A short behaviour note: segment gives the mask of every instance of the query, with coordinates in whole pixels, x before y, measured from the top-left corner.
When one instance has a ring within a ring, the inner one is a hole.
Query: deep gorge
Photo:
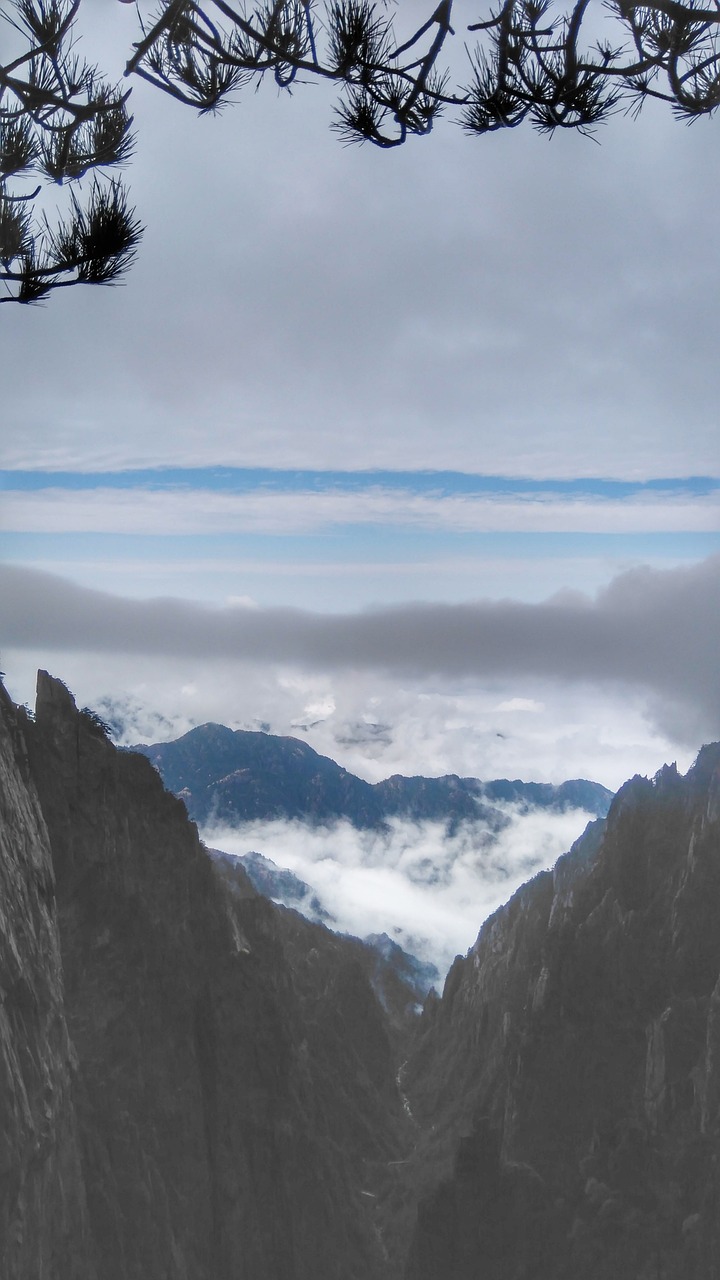
[[[0,1273],[5,1280],[531,1280],[714,1280],[720,1272],[718,1157],[720,1153],[720,746],[705,747],[685,778],[668,766],[653,781],[636,777],[619,791],[605,823],[596,823],[554,869],[536,876],[482,926],[477,942],[418,1018],[408,1012],[400,983],[381,999],[364,947],[262,899],[239,871],[231,886],[215,870],[185,812],[144,756],[117,751],[60,682],[40,672],[34,718],[2,694],[0,734]]]

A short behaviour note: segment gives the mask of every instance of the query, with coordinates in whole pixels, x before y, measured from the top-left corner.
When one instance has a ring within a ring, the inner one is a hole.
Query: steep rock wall
[[[406,1271],[407,1280],[431,1280],[440,1275],[457,1280],[575,1280],[713,1280],[720,1272],[720,1233],[718,1228],[720,940],[720,747],[704,748],[686,779],[667,767],[651,782],[637,777],[620,791],[604,828],[596,826],[550,871],[526,885],[485,924],[468,958],[455,962],[441,1001],[429,1007],[406,1086],[423,1133],[416,1154],[414,1175],[422,1197]]]
[[[47,1225],[52,1249],[66,1235],[73,1266],[36,1264],[28,1253],[1,1275],[17,1280],[238,1280],[334,1280],[337,1275],[382,1280],[391,1273],[377,1218],[377,1173],[396,1152],[402,1109],[395,1085],[395,1065],[385,1020],[362,969],[322,927],[303,924],[302,937],[291,936],[280,914],[258,896],[232,896],[218,879],[181,802],[168,794],[146,758],[116,751],[92,717],[78,712],[65,686],[40,672],[35,719],[15,717],[16,742],[26,741],[25,790],[18,792],[17,822],[6,828],[22,884],[36,885],[22,917],[30,922],[18,971],[47,986],[47,1012],[35,1034],[15,1034],[16,1053],[32,1057],[41,1039],[60,1043],[51,1061],[59,1081],[57,1106],[77,1144],[56,1135],[54,1146],[74,1167],[58,1199],[67,1219]],[[35,1114],[15,1119],[11,1174],[33,1164]],[[48,1210],[38,1204],[57,1172],[51,1162],[27,1212],[34,1228]],[[43,908],[52,880],[48,842],[55,870],[55,901]]]
[[[55,908],[55,885],[48,834],[31,776],[24,738],[14,708],[0,685],[0,1275],[6,1280],[25,1280],[30,1277],[55,1277],[70,1280],[88,1280],[92,1274],[80,1157],[72,1100],[73,1055],[65,1019],[63,974]]]
[[[241,876],[231,890],[214,870],[181,803],[166,792],[147,759],[115,751],[92,716],[78,713],[65,686],[40,673],[35,721],[0,696],[0,1274],[6,1280],[399,1280],[614,1280],[717,1280],[720,1268],[720,747],[705,748],[686,778],[667,768],[652,782],[637,778],[620,791],[606,823],[596,823],[557,866],[527,884],[483,926],[474,948],[449,973],[442,999],[430,998],[411,1047],[381,1009],[355,945],[265,902]]]

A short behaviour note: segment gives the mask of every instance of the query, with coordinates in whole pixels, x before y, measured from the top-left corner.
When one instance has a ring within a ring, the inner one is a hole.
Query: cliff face
[[[6,873],[18,883],[2,920],[3,976],[8,975],[2,1026],[5,1122],[10,1137],[5,1215],[9,1223],[24,1215],[41,1243],[20,1243],[1,1274],[13,1279],[101,1280],[335,1280],[336,1276],[384,1278],[388,1266],[376,1223],[374,1171],[395,1154],[403,1110],[395,1086],[395,1064],[383,1014],[359,965],[327,931],[302,922],[299,938],[284,928],[281,915],[257,895],[232,895],[220,884],[180,801],[168,794],[146,758],[116,752],[90,717],[78,713],[65,687],[41,673],[35,721],[18,725],[4,705],[3,746],[15,771],[6,798]],[[55,870],[56,902],[52,902],[51,850]],[[57,1253],[67,1238],[70,1264]],[[42,1266],[29,1252],[45,1247]]]
[[[422,1198],[406,1270],[407,1280],[427,1280],[442,1275],[458,1280],[551,1280],[710,1279],[720,1274],[718,1158],[720,1154],[720,747],[705,748],[685,779],[668,767],[652,782],[637,777],[618,793],[603,832],[599,823],[557,865],[525,886],[485,924],[471,953],[452,968],[442,1000],[427,1011],[406,1087],[424,1135],[417,1148],[415,1176]]]
[[[9,1280],[55,1275],[77,1280],[90,1278],[89,1240],[80,1155],[72,1103],[73,1054],[66,1025],[62,965],[54,899],[55,883],[48,834],[30,772],[25,743],[14,708],[0,686],[0,1275]]]
[[[528,883],[484,925],[471,952],[452,967],[442,998],[432,997],[410,1037],[402,984],[377,1000],[366,948],[266,902],[237,867],[226,884],[200,844],[194,826],[144,757],[115,751],[91,716],[78,713],[65,686],[40,673],[35,721],[0,698],[0,1275],[5,1280],[400,1280],[717,1280],[720,1268],[720,746],[704,748],[687,778],[666,767],[653,782],[636,778],[618,794],[606,822],[597,822],[555,868]]]

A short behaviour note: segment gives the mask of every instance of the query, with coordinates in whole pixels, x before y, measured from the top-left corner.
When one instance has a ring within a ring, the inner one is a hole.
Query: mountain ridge
[[[1,1064],[15,1064],[0,1093],[0,1132],[10,1176],[0,1179],[0,1273],[4,1280],[156,1280],[333,1280],[338,1275],[385,1280],[389,1271],[365,1188],[373,1191],[384,1162],[397,1155],[404,1125],[390,1025],[354,952],[321,926],[276,909],[259,895],[236,897],[224,889],[182,805],[142,755],[117,752],[92,717],[77,710],[66,687],[41,672],[34,720],[4,701],[0,706],[4,777],[3,868],[7,898],[0,916],[3,998],[0,1015]],[[19,980],[9,983],[14,955]]]
[[[183,798],[191,818],[202,825],[277,818],[300,819],[320,824],[346,819],[360,829],[379,827],[395,816],[415,821],[444,820],[452,826],[462,821],[481,821],[490,828],[500,829],[505,821],[502,803],[521,807],[545,807],[563,812],[578,807],[598,816],[605,816],[613,793],[600,784],[583,779],[568,780],[558,785],[503,779],[487,781],[451,774],[436,778],[395,774],[375,784],[363,780],[297,738],[247,730],[233,730],[213,722],[195,728],[170,743],[139,744],[131,749],[146,755],[158,769],[169,789]]]
[[[637,776],[618,791],[602,833],[592,829],[548,872],[541,872],[483,924],[474,947],[450,970],[441,1001],[430,1004],[404,1084],[426,1138],[414,1155],[420,1200],[404,1280],[450,1275],[455,1280],[503,1280],[525,1274],[536,1280],[572,1280],[580,1275],[598,1280],[714,1280],[720,1258],[716,1166],[720,1158],[720,944],[716,923],[720,894],[720,743],[703,748],[686,777],[667,765],[651,780]]]
[[[0,696],[0,1276],[13,1280],[411,1280],[718,1280],[720,1254],[720,743],[703,748],[684,778],[673,765],[621,787],[609,810],[554,866],[531,879],[482,925],[474,945],[450,969],[442,995],[430,995],[419,1018],[391,1023],[354,944],[262,899],[240,874],[235,894],[224,886],[186,813],[142,755],[117,752],[91,715],[78,712],[66,687],[41,672],[35,720]]]

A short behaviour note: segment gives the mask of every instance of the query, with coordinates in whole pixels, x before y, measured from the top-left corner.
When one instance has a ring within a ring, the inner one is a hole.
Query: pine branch
[[[133,153],[132,120],[127,109],[129,89],[109,84],[96,69],[74,54],[73,43],[79,0],[15,0],[11,10],[0,14],[0,23],[8,23],[25,42],[24,50],[0,70],[0,279],[6,292],[0,301],[37,302],[54,289],[76,283],[115,283],[132,262],[142,230],[120,181],[100,178],[104,171],[125,165]],[[47,183],[63,188],[69,184],[68,214],[53,231],[46,216],[35,209]],[[84,198],[73,187],[89,174],[91,181]]]
[[[573,128],[589,133],[619,108],[636,111],[646,96],[662,97],[682,116],[712,115],[720,102],[720,5],[699,7],[672,0],[613,0],[607,5],[618,39],[596,43],[584,34],[601,5],[598,0],[577,0],[568,11],[545,0],[508,0],[464,29],[476,41],[468,46],[470,81],[453,89],[443,58],[448,40],[455,36],[452,0],[443,0],[407,39],[395,37],[395,14],[372,0],[268,0],[264,6],[226,0],[208,0],[202,8],[191,0],[170,0],[156,15],[127,66],[170,93],[207,111],[252,81],[270,74],[281,88],[289,88],[299,76],[331,79],[342,93],[334,126],[346,141],[369,141],[386,149],[428,132],[441,112],[456,108],[456,120],[472,134],[517,125],[528,118],[540,129]],[[178,27],[183,25],[182,58],[178,56]]]

